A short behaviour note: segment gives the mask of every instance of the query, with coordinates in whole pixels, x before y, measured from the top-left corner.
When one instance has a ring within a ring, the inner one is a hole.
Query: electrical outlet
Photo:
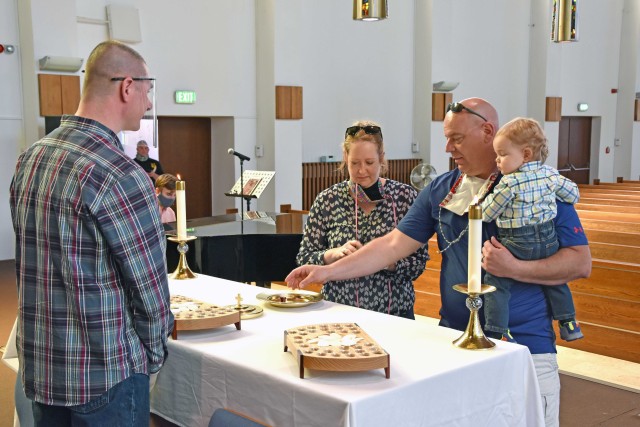
[[[411,147],[412,154],[413,153],[418,153],[419,151],[419,147],[418,142],[412,142]]]
[[[258,157],[263,157],[264,153],[263,146],[261,145],[256,145],[255,148],[255,156]]]

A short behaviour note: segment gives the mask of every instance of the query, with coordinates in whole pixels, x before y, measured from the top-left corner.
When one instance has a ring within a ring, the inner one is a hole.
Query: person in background
[[[482,204],[483,221],[489,222],[496,221],[499,240],[518,259],[531,260],[549,257],[558,251],[558,242],[553,221],[557,212],[556,198],[564,203],[575,204],[579,198],[579,191],[576,184],[558,173],[556,169],[543,164],[548,155],[547,139],[539,123],[532,119],[519,117],[512,120],[499,129],[493,141],[493,148],[497,155],[496,164],[503,176],[492,193],[488,194]],[[485,284],[496,286],[496,291],[485,295],[485,330],[489,337],[513,341],[508,329],[510,288],[514,280],[506,277],[499,278],[487,272],[485,276]],[[565,285],[543,287],[554,319],[559,321],[559,330],[562,339],[569,341],[584,338],[579,325],[575,318],[575,309],[570,289]]]
[[[162,224],[176,221],[176,215],[174,211],[171,207],[175,202],[176,196],[176,185],[177,177],[170,174],[162,174],[155,180],[155,189],[160,210],[161,220]]]
[[[320,193],[311,207],[297,259],[298,265],[307,264],[329,265],[354,254],[370,241],[393,230],[405,215],[417,196],[417,191],[408,185],[380,177],[386,170],[386,165],[382,132],[379,124],[368,121],[358,121],[346,129],[344,140],[342,144],[343,160],[341,168],[347,168],[349,180],[336,184]],[[327,281],[321,289],[325,299],[343,304],[414,319],[413,309],[415,298],[413,282],[424,270],[428,256],[426,244],[412,254],[390,262],[367,275],[347,280]]]
[[[163,169],[159,161],[151,158],[149,158],[149,148],[147,143],[144,139],[137,142],[136,151],[137,153],[134,159],[136,163],[140,165],[152,180],[154,183],[158,176],[164,173]]]
[[[440,325],[464,331],[469,321],[469,311],[465,305],[466,295],[454,290],[453,285],[467,283],[468,255],[468,207],[477,197],[481,200],[491,192],[501,177],[496,167],[493,139],[498,128],[498,114],[491,104],[481,98],[471,98],[448,106],[444,122],[445,148],[457,165],[457,169],[440,175],[422,190],[408,213],[393,231],[372,241],[354,254],[327,266],[305,265],[294,270],[285,278],[290,288],[303,288],[311,283],[322,283],[370,274],[419,250],[435,232],[442,257],[440,283],[441,300]],[[538,260],[518,260],[497,240],[495,223],[483,223],[482,267],[495,276],[512,278],[518,281],[511,289],[509,328],[517,342],[529,348],[535,365],[547,426],[559,426],[560,385],[552,321],[542,287],[564,284],[572,280],[589,276],[591,271],[591,257],[587,241],[573,205],[559,202],[555,222],[560,248],[553,256]]]
[[[150,426],[149,391],[167,356],[167,341],[173,327],[165,256],[166,246],[156,196],[144,171],[125,154],[117,134],[124,130],[138,131],[143,114],[151,108],[149,93],[154,83],[143,57],[127,45],[113,40],[97,45],[88,57],[81,101],[75,116],[62,116],[61,126],[36,143],[19,156],[10,188],[10,206],[15,238],[15,259],[19,302],[17,336],[17,350],[20,362],[20,374],[26,395],[32,402],[35,426]]]

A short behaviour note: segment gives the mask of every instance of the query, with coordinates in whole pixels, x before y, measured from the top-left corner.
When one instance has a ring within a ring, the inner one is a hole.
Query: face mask
[[[158,194],[158,200],[160,204],[163,208],[166,208],[172,206],[175,201],[175,197],[167,197],[162,194]]]
[[[137,154],[136,157],[136,159],[142,162],[146,161],[147,159],[148,161],[148,156],[143,156],[139,154]]]
[[[367,188],[363,188],[360,184],[356,185],[353,181],[349,180],[349,186],[351,193],[355,195],[359,203],[377,203],[384,199],[384,188],[380,179],[378,179],[373,185]]]

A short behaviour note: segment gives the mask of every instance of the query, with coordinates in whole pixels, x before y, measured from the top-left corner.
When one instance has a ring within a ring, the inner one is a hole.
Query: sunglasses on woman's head
[[[361,130],[363,130],[366,134],[370,135],[374,135],[379,134],[382,136],[381,128],[378,126],[352,126],[347,128],[345,134],[345,138],[348,136],[354,136]]]
[[[486,122],[488,122],[488,120],[483,116],[477,112],[469,108],[458,102],[454,102],[456,103],[449,103],[446,109],[446,112],[452,111],[454,113],[458,113],[464,110],[481,118]]]

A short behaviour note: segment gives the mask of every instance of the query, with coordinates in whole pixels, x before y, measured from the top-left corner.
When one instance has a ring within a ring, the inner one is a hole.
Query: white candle
[[[481,289],[481,261],[482,239],[482,210],[480,205],[476,204],[469,205],[468,259],[468,292],[473,293],[479,293]]]
[[[186,219],[185,186],[185,182],[179,179],[176,183],[176,204],[177,234],[178,240],[182,241],[186,241],[187,236],[186,227]]]

